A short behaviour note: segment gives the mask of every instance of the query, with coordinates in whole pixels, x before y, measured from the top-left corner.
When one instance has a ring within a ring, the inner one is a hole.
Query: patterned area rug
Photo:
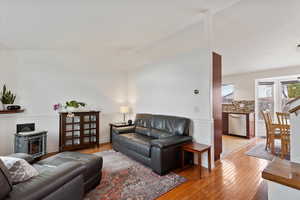
[[[246,155],[255,157],[271,161],[275,158],[273,157],[279,157],[280,155],[280,151],[281,147],[280,142],[276,141],[275,144],[275,155],[271,154],[272,153],[266,150],[265,149],[265,143],[260,143],[256,144],[253,148],[252,147],[249,151],[245,152]],[[286,160],[290,160],[290,155],[289,155],[285,157]]]
[[[174,173],[170,173],[164,176],[160,176],[156,174],[150,169],[139,163],[120,153],[112,150],[101,152],[95,153],[95,154],[103,157],[104,164],[103,164],[101,184],[96,188],[86,195],[85,200],[151,200],[155,199],[165,193],[186,181],[186,179]]]

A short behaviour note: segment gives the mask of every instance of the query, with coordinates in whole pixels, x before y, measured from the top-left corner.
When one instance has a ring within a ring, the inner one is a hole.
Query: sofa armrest
[[[127,127],[114,127],[112,128],[112,132],[116,134],[128,133],[136,131],[135,130],[135,126],[129,126]]]
[[[33,156],[25,153],[17,153],[8,155],[10,157],[18,158],[26,160],[27,162],[31,164],[35,162],[35,160]]]
[[[161,148],[165,148],[171,146],[180,144],[193,141],[191,136],[171,136],[169,137],[158,139],[151,140],[151,146],[153,146]]]
[[[12,191],[9,195],[10,199],[14,199],[12,200],[19,199],[27,200],[36,199],[42,199],[51,194],[54,193],[62,188],[67,184],[76,178],[80,180],[80,184],[75,186],[79,193],[83,196],[83,175],[85,168],[79,162],[69,161],[58,166],[44,170],[42,170],[38,176],[34,177],[27,181],[19,184],[15,185]]]

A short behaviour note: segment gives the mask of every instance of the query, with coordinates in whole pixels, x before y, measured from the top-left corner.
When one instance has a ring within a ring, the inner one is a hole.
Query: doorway
[[[255,116],[254,111],[255,113],[254,107],[255,108],[254,100],[247,100],[235,99],[234,96],[235,88],[234,84],[222,84],[222,95],[223,99],[222,104],[222,121],[223,125],[222,138],[222,157],[229,155],[229,154],[238,150],[252,142],[251,139],[255,137],[255,119],[254,121]]]
[[[287,102],[294,98],[292,96],[291,86],[298,85],[300,86],[300,75],[290,75],[292,76],[276,77],[255,80],[255,99],[256,121],[256,130],[257,136],[261,137],[265,137],[266,135],[265,125],[261,113],[261,111],[265,110],[269,110],[273,119],[276,119],[276,112],[287,112],[290,108]]]

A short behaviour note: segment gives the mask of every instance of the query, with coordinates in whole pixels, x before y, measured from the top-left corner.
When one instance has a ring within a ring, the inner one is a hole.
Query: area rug
[[[103,157],[103,161],[102,178],[100,185],[96,188],[86,195],[85,200],[152,200],[171,190],[186,181],[186,179],[174,173],[170,173],[164,176],[160,176],[156,174],[150,169],[139,163],[120,153],[112,150],[101,152],[95,153],[95,154]]]
[[[280,142],[278,143],[277,141],[275,144],[275,155],[271,154],[272,153],[266,150],[265,149],[265,143],[260,142],[250,149],[249,151],[245,152],[246,155],[256,157],[258,158],[267,160],[271,161],[275,158],[273,157],[279,157],[280,155]],[[290,160],[290,155],[288,155],[284,158],[287,160]]]

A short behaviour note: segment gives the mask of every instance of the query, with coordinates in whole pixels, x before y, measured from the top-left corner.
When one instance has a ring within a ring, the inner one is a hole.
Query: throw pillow
[[[4,199],[9,193],[12,189],[12,185],[9,172],[5,165],[4,164],[0,158],[0,199]]]
[[[10,174],[11,179],[13,184],[24,182],[38,175],[39,174],[37,170],[33,167],[26,161],[23,159],[11,157],[0,157],[0,158],[3,162],[7,168]]]

